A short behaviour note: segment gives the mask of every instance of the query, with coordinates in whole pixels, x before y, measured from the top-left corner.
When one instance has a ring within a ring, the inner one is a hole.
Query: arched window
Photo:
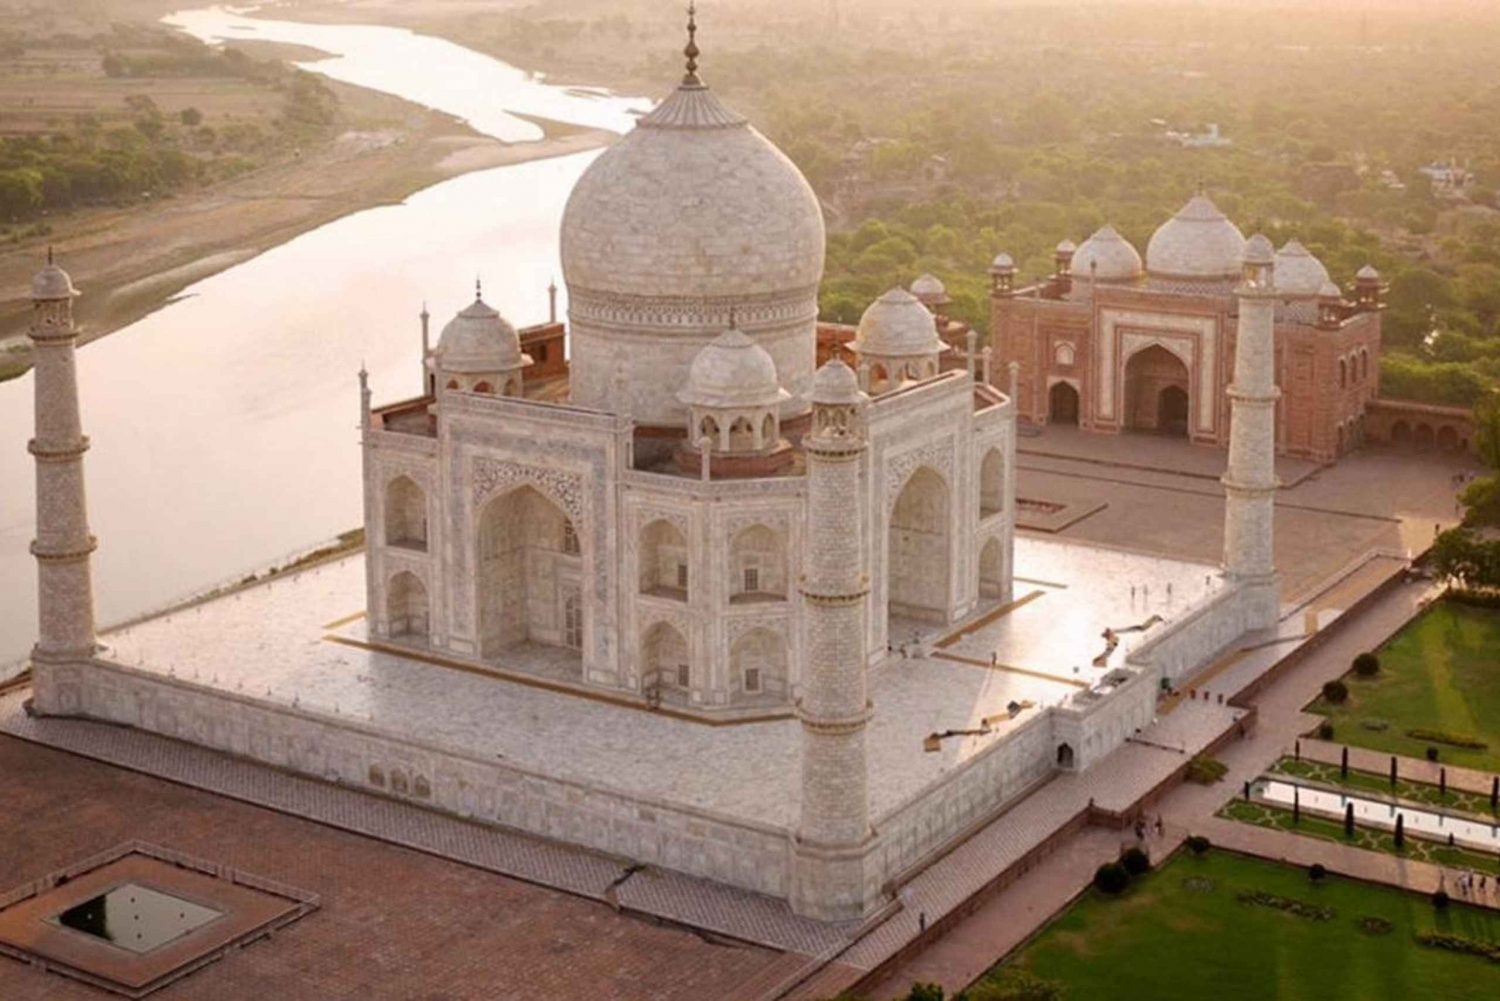
[[[1000,448],[991,448],[986,452],[982,461],[980,473],[980,509],[981,517],[988,517],[1003,511],[1005,494],[1004,479],[1004,461]]]
[[[874,394],[884,393],[890,387],[890,377],[885,366],[880,363],[875,363],[869,369],[869,393]]]
[[[484,394],[490,394],[493,392],[491,384],[487,381],[480,381],[474,385],[473,390],[474,392]]]
[[[754,451],[754,428],[750,420],[743,416],[735,418],[729,429],[729,450],[735,452]]]
[[[689,584],[689,558],[687,542],[682,533],[667,520],[655,520],[642,530],[639,551],[639,586],[642,593],[686,601]]]
[[[1067,342],[1063,342],[1056,345],[1055,352],[1055,361],[1059,366],[1072,367],[1075,363],[1075,350],[1073,345]]]
[[[1347,384],[1348,367],[1346,359],[1339,359],[1339,384],[1340,388],[1346,388]]]
[[[776,421],[773,415],[767,413],[762,422],[762,447],[768,449],[774,447],[777,443]]]
[[[656,622],[642,638],[640,661],[643,687],[648,698],[669,691],[685,691],[691,687],[692,679],[688,643],[681,633],[667,622]]]
[[[385,491],[385,524],[386,544],[420,550],[427,550],[427,516],[424,491],[410,478],[403,475],[390,481]]]
[[[450,390],[458,390],[460,386],[457,380],[451,379],[446,383],[446,388]]]
[[[1367,350],[1362,349],[1360,353],[1360,383],[1366,382],[1369,376],[1369,356]]]
[[[719,448],[719,440],[720,430],[718,425],[714,418],[710,416],[705,416],[701,421],[699,427],[700,437],[705,437],[711,440],[711,450]]]
[[[734,535],[730,545],[731,603],[739,603],[785,599],[787,591],[786,551],[787,547],[785,535],[764,525],[754,525]]]
[[[774,632],[765,628],[754,628],[738,639],[731,648],[729,680],[732,692],[748,696],[763,695],[784,695],[786,691],[786,650],[784,640]]]

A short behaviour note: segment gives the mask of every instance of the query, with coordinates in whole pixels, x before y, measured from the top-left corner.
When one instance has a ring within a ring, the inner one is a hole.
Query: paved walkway
[[[1331,872],[1372,882],[1394,886],[1426,895],[1442,888],[1455,897],[1483,907],[1500,910],[1500,880],[1487,879],[1485,892],[1465,897],[1460,895],[1456,881],[1459,870],[1355,847],[1340,843],[1218,818],[1210,818],[1199,823],[1195,832],[1207,836],[1217,846],[1305,867],[1319,862]]]
[[[1447,788],[1488,796],[1496,780],[1496,775],[1487,772],[1397,755],[1399,778],[1438,786],[1442,771],[1446,770]],[[1350,768],[1383,776],[1388,774],[1391,757],[1389,753],[1351,746],[1348,750]],[[1311,738],[1303,738],[1301,742],[1301,754],[1304,759],[1339,766],[1344,745]]]

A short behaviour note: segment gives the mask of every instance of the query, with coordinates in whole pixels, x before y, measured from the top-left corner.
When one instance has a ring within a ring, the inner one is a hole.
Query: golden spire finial
[[[697,68],[697,57],[701,53],[696,44],[695,37],[697,28],[695,19],[696,11],[695,0],[690,0],[687,10],[688,16],[687,30],[688,34],[688,42],[683,51],[687,59],[686,64],[686,73],[683,80],[684,85],[700,85],[701,81],[696,72]]]

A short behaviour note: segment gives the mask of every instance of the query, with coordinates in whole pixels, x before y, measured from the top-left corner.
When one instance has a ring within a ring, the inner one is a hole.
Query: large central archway
[[[949,486],[938,473],[924,465],[910,477],[892,507],[888,533],[887,588],[889,620],[904,618],[945,623],[949,606],[949,579],[951,500]]]
[[[477,574],[481,657],[494,658],[511,646],[528,641],[565,648],[582,633],[582,604],[568,612],[567,598],[577,599],[577,579],[582,559],[577,553],[575,528],[559,507],[533,487],[525,484],[490,500],[483,508],[479,520]]]
[[[1174,354],[1157,343],[1132,355],[1125,366],[1126,428],[1187,437],[1191,394],[1188,367]]]

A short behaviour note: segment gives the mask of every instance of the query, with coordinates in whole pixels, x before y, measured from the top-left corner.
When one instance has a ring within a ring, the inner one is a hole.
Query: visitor
[[[1156,831],[1159,837],[1164,834],[1164,821],[1163,816],[1159,814],[1156,820]]]
[[[925,933],[927,922],[928,921],[924,910],[919,913],[919,933]]]

